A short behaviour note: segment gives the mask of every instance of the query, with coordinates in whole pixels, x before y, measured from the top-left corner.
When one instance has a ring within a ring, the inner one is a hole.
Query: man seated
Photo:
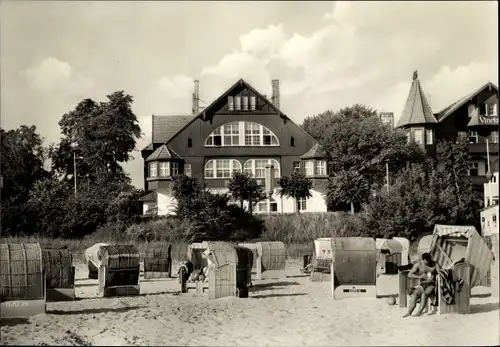
[[[421,316],[428,303],[428,298],[435,295],[436,282],[437,270],[439,269],[439,265],[434,261],[429,253],[422,253],[422,260],[414,264],[408,275],[408,278],[420,279],[420,284],[415,289],[412,294],[407,313],[402,317],[404,318],[410,316],[416,307],[418,301],[420,301],[420,306],[416,316]]]

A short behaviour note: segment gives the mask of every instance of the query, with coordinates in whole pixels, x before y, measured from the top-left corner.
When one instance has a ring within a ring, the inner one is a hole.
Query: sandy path
[[[499,345],[499,328],[500,324],[498,299],[487,297],[472,297],[472,313],[468,315],[439,315],[402,319],[403,310],[397,306],[389,306],[384,299],[356,299],[330,300],[328,283],[311,283],[307,277],[300,276],[298,264],[291,264],[287,270],[289,277],[285,280],[257,281],[248,299],[227,298],[209,301],[205,296],[192,294],[176,295],[179,290],[179,285],[176,279],[141,282],[141,296],[131,297],[95,299],[96,281],[88,280],[85,266],[77,266],[77,296],[82,299],[73,302],[47,303],[48,313],[25,320],[2,320],[1,335],[1,344],[98,345],[142,345],[279,346],[388,345]]]

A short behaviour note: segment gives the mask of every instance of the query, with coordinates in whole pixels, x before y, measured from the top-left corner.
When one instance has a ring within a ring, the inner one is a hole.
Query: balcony
[[[472,154],[485,154],[486,156],[486,143],[469,143],[468,146],[469,152]],[[499,144],[497,143],[489,143],[489,148],[490,154],[494,153],[498,153],[499,149]]]

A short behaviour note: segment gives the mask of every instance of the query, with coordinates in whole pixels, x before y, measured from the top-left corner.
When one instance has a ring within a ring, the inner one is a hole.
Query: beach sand
[[[141,281],[141,296],[96,299],[97,281],[87,279],[87,267],[78,263],[76,277],[76,294],[79,299],[72,302],[47,303],[47,314],[24,319],[2,320],[0,341],[2,345],[90,345],[94,346],[143,345],[266,346],[409,345],[500,345],[499,329],[500,323],[498,298],[474,296],[471,300],[471,314],[463,315],[454,314],[401,318],[405,311],[397,305],[389,306],[386,299],[330,299],[329,282],[310,282],[309,278],[300,274],[298,262],[290,262],[287,268],[288,279],[255,281],[249,299],[227,298],[211,300],[202,295],[186,294],[178,295],[180,288],[177,279]],[[487,293],[490,288],[474,288],[473,294]]]

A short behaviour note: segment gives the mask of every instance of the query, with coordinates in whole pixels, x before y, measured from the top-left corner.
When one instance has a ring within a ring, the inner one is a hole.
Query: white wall
[[[327,212],[327,207],[324,195],[326,193],[321,190],[317,190],[313,189],[311,191],[312,197],[307,200],[307,210],[303,212]]]
[[[170,189],[160,189],[157,191],[158,197],[158,215],[170,215],[175,213],[176,201],[173,197],[170,196]],[[306,210],[300,212],[327,212],[327,208],[325,200],[323,196],[323,191],[312,189],[311,191],[312,197],[307,200]],[[278,203],[278,211],[274,213],[296,213],[296,204],[295,199],[285,197],[281,198],[276,188],[273,194],[273,199]],[[215,193],[227,193],[230,191],[226,188],[209,188],[210,192]],[[146,202],[143,204],[144,214],[147,209],[147,204]],[[248,209],[248,203],[244,202],[244,208]],[[239,201],[234,203],[239,205]]]
[[[488,208],[480,212],[481,224],[481,230],[483,236],[488,236],[492,234],[499,234],[499,204]]]
[[[170,189],[158,189],[157,191],[158,211],[158,215],[171,215],[175,214],[176,202],[176,201],[171,195]]]
[[[491,193],[491,197],[496,198],[498,199],[499,195],[499,183],[498,185],[499,177],[499,173],[495,171],[494,176],[494,177],[489,183],[485,183],[484,186],[484,201],[485,205],[483,206],[488,206],[488,199],[490,196],[490,191]]]

